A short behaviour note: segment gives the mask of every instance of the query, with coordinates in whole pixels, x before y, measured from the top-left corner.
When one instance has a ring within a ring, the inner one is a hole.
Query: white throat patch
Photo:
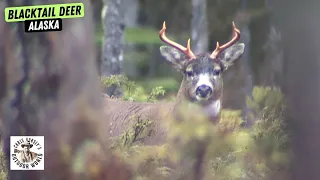
[[[210,104],[206,106],[205,106],[201,109],[205,112],[204,113],[211,117],[215,117],[218,116],[221,110],[221,102],[220,100],[216,100],[214,101]],[[199,106],[193,103],[189,103],[189,108],[199,107]]]
[[[204,107],[204,108],[205,114],[206,112],[209,116],[213,117],[218,116],[219,112],[220,114],[221,108],[221,101],[219,100],[217,100],[208,105]]]

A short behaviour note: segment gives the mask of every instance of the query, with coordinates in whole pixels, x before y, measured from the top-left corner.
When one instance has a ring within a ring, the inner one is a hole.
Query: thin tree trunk
[[[126,2],[124,4],[125,11],[124,18],[126,28],[135,28],[138,26],[138,22],[139,8],[140,8],[138,0],[126,0]],[[126,74],[127,75],[133,77],[137,77],[139,73],[137,67],[137,56],[130,56],[130,60],[124,62],[123,65],[123,70]],[[125,46],[125,52],[128,54],[133,54],[137,53],[137,46],[134,42],[128,43],[126,41]]]
[[[241,29],[241,42],[245,44],[246,46],[246,48],[242,58],[244,69],[245,82],[243,90],[245,95],[245,97],[249,97],[249,99],[252,95],[253,85],[252,77],[252,73],[250,63],[250,38],[250,31],[247,25],[242,28]],[[247,105],[246,101],[244,101],[243,108],[243,118],[246,122],[246,126],[249,127],[250,127],[254,124],[253,119],[249,119],[249,117],[248,115],[250,114],[251,110]]]
[[[241,35],[241,37],[240,42],[241,42],[245,44],[245,50],[241,58],[240,62],[243,68],[243,74],[244,82],[242,90],[243,91],[244,99],[240,100],[243,102],[242,109],[242,115],[243,119],[246,123],[246,127],[250,127],[254,124],[254,120],[250,118],[249,114],[251,113],[251,109],[248,106],[246,102],[246,98],[252,96],[253,85],[252,70],[250,65],[251,59],[250,53],[251,47],[251,34],[250,30],[248,26],[250,20],[250,16],[246,11],[246,6],[247,2],[246,0],[242,0],[242,8],[238,13],[235,20],[236,26],[240,29]]]
[[[264,60],[260,70],[260,77],[262,78],[261,82],[265,85],[276,86],[280,87],[282,84],[282,73],[283,57],[282,38],[281,33],[278,28],[278,27],[275,26],[275,19],[269,0],[265,0],[265,5],[268,10],[268,22],[267,22],[269,30],[267,39],[263,47],[264,53]]]
[[[103,16],[104,15],[103,21],[104,33],[102,51],[102,60],[101,67],[100,71],[101,75],[107,77],[111,75],[117,75],[122,74],[123,59],[124,53],[124,32],[125,28],[124,17],[124,9],[123,5],[124,1],[122,0],[108,0],[108,2],[104,2],[105,4],[104,11]],[[118,97],[122,95],[122,91],[118,86],[113,86],[104,90],[109,95]]]
[[[138,25],[138,21],[139,5],[139,1],[137,0],[126,0],[124,4],[125,8],[124,20],[126,27],[136,27]]]
[[[206,0],[192,0],[192,11],[191,30],[191,39],[192,47],[191,45],[192,50],[196,53],[202,53],[207,52],[208,48],[208,43],[209,39],[208,34],[208,24],[207,15]]]

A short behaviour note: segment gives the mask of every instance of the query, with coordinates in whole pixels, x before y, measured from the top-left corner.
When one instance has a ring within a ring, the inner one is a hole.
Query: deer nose
[[[207,97],[212,94],[212,88],[210,86],[204,85],[200,85],[202,86],[197,87],[196,91],[196,95],[199,95],[204,98],[205,97]]]

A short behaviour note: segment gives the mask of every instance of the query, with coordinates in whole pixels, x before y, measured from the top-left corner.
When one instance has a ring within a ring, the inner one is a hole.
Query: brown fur
[[[151,145],[159,143],[164,140],[166,131],[162,124],[164,119],[169,117],[173,110],[175,103],[171,102],[147,103],[133,102],[116,99],[108,98],[110,97],[105,97],[106,108],[105,112],[107,117],[109,121],[109,132],[111,137],[118,136],[122,134],[126,130],[133,127],[133,126],[137,121],[139,119],[143,121],[148,120],[152,120],[152,125],[151,127],[152,131],[151,137],[141,141],[146,144]]]
[[[133,128],[134,124],[136,124],[138,119],[143,121],[147,120],[151,120],[152,122],[151,128],[147,129],[152,131],[151,132],[150,136],[140,141],[144,144],[149,145],[163,144],[165,141],[167,129],[164,125],[166,119],[178,118],[178,108],[183,104],[189,103],[185,97],[183,85],[183,80],[175,102],[159,102],[155,103],[147,102],[135,102],[127,101],[116,98],[111,98],[107,95],[103,95],[105,106],[105,112],[107,119],[109,123],[109,132],[111,137],[119,136],[120,135],[130,128]],[[216,117],[207,117],[216,123],[218,121]]]

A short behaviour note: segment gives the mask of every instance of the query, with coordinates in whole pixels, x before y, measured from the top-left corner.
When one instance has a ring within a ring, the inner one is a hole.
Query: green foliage
[[[125,31],[125,40],[127,43],[144,44],[161,44],[161,42],[158,36],[159,36],[159,32],[160,28],[159,29],[155,29],[146,27],[137,27],[135,28],[126,28]],[[95,42],[100,46],[101,46],[103,41],[103,33],[102,31],[98,31],[97,33],[96,31]],[[176,39],[176,38],[170,35],[168,35],[168,37],[174,40]]]
[[[153,101],[153,102],[156,101],[156,97],[160,95],[164,96],[165,92],[165,90],[162,86],[158,86],[160,87],[153,88],[150,94],[150,95],[147,100],[148,102]]]
[[[144,89],[144,88],[136,84],[135,82],[131,81],[126,77],[122,75],[113,75],[109,77],[101,77],[101,80],[102,86],[107,87],[114,85],[124,88],[125,92],[124,91],[124,96],[122,97],[124,100],[142,102],[146,102],[155,101],[157,97],[161,95],[163,96],[165,94],[165,90],[162,86],[156,87],[152,89],[150,94],[147,94]]]
[[[122,161],[129,165],[134,174],[134,179],[138,180],[149,179],[161,180],[162,179],[188,179],[201,171],[203,175],[203,179],[235,180],[246,179],[252,180],[263,179],[269,179],[273,177],[284,177],[281,179],[288,179],[286,174],[289,170],[289,160],[291,155],[289,138],[288,133],[284,119],[285,108],[284,103],[284,97],[280,90],[276,88],[266,87],[255,87],[252,96],[247,98],[247,104],[251,108],[252,112],[250,117],[256,120],[254,126],[250,129],[245,129],[242,127],[243,121],[241,117],[241,111],[224,109],[221,114],[220,122],[215,126],[205,118],[196,106],[187,111],[181,106],[181,114],[178,114],[178,119],[169,118],[163,123],[169,128],[167,144],[155,146],[148,146],[137,143],[144,138],[152,135],[152,120],[135,117],[136,121],[125,131],[119,136],[112,139],[111,149],[117,154]],[[105,86],[117,85],[125,88],[125,94],[124,99],[128,100],[151,101],[155,101],[158,95],[164,95],[165,92],[163,87],[157,87],[152,90],[150,94],[145,93],[144,89],[133,82],[128,80],[125,76],[112,76],[107,78],[101,78],[102,85]],[[95,163],[97,160],[84,159],[83,153],[91,157],[100,157],[96,154],[93,154],[92,148],[98,149],[102,148],[89,143],[84,150],[78,153],[74,160],[74,171],[78,172],[84,169],[78,161],[85,161],[95,167],[99,167]],[[6,179],[5,162],[3,152],[0,155],[0,179]],[[201,166],[198,162],[203,162]]]
[[[290,150],[288,133],[285,127],[284,114],[285,110],[283,94],[277,89],[266,87],[254,87],[253,98],[248,98],[247,103],[251,107],[253,112],[251,117],[257,120],[252,129],[246,129],[242,128],[243,121],[241,118],[241,111],[237,110],[222,110],[221,119],[218,125],[214,126],[199,113],[197,108],[188,109],[188,114],[182,106],[180,117],[178,121],[168,118],[165,124],[169,127],[168,138],[168,144],[160,146],[147,146],[127,143],[123,149],[123,142],[133,142],[142,129],[146,129],[152,124],[152,120],[139,121],[133,126],[131,130],[127,131],[120,137],[122,144],[114,144],[114,149],[133,167],[136,179],[166,179],[170,178],[179,179],[187,179],[194,176],[199,170],[192,166],[202,159],[204,163],[202,168],[204,179],[217,179],[222,180],[239,179],[269,179],[280,175],[286,177],[289,168]],[[175,164],[175,170],[171,169],[169,164]]]
[[[111,150],[124,162],[130,166],[136,180],[149,179],[161,180],[162,179],[188,179],[201,171],[203,175],[203,179],[235,180],[246,179],[252,180],[263,179],[268,179],[281,176],[286,180],[290,161],[290,143],[287,129],[285,125],[284,116],[285,110],[284,101],[284,97],[279,89],[268,87],[255,87],[251,98],[247,97],[247,102],[252,111],[251,118],[257,120],[251,129],[246,129],[242,128],[243,121],[241,117],[241,111],[224,109],[221,114],[220,122],[215,126],[204,117],[196,106],[186,111],[183,106],[177,120],[168,117],[164,124],[169,128],[167,144],[155,146],[138,145],[139,140],[151,135],[152,120],[136,117],[136,121],[132,125],[118,137],[112,138]],[[160,87],[154,88],[148,96],[143,89],[127,78],[123,76],[112,76],[107,78],[101,78],[102,86],[109,86],[113,84],[124,87],[126,91],[125,99],[135,99],[144,94],[140,101],[154,101],[156,96],[165,94],[164,88]],[[85,157],[100,157],[97,152],[102,152],[100,147],[90,143],[84,145],[83,151],[77,153],[73,163],[75,172],[84,170],[85,166],[80,166],[84,161],[90,164],[98,170],[93,169],[89,172],[99,170],[96,159],[84,158]],[[6,179],[5,162],[3,152],[0,155],[0,179]],[[92,148],[99,149],[94,153]],[[199,162],[203,162],[201,167]]]
[[[132,117],[137,120],[136,121],[131,127],[126,130],[118,137],[112,138],[112,147],[115,149],[125,149],[137,143],[142,140],[151,135],[152,131],[152,129],[150,128],[152,124],[152,121],[147,119],[148,120],[145,120],[139,117]]]
[[[266,165],[270,171],[275,169],[274,167],[282,168],[287,169],[289,165],[289,159],[292,153],[290,149],[290,140],[289,133],[288,129],[284,120],[285,118],[284,114],[286,109],[284,97],[280,90],[276,88],[266,87],[255,87],[253,91],[253,97],[246,100],[250,108],[251,107],[253,111],[252,116],[257,120],[252,130],[251,134],[255,140],[257,146],[256,151],[263,154],[267,157]]]
[[[154,179],[159,180],[168,178],[172,170],[168,167],[164,165],[163,160],[169,155],[168,152],[168,146],[166,143],[165,145],[159,146],[137,146],[139,145],[132,146],[128,149],[122,150],[120,153],[124,160],[130,164],[132,169],[133,169],[135,175],[135,179],[139,180],[142,179]]]
[[[267,87],[261,88],[263,87],[255,87],[253,90],[252,100],[251,98],[247,98],[247,102],[248,106],[253,110],[252,114],[253,118],[258,119],[254,126],[252,133],[257,142],[268,142],[268,146],[272,146],[264,149],[274,148],[279,149],[285,148],[285,146],[289,144],[289,138],[287,132],[287,128],[284,119],[285,108],[284,103],[284,97],[280,90],[275,88]]]
[[[139,141],[151,135],[152,131],[151,126],[153,121],[149,120],[144,120],[139,117],[136,117],[136,122],[129,128],[123,132],[120,136],[112,138],[111,149],[119,154],[130,166],[133,170],[135,175],[135,179],[139,180],[142,179],[166,179],[170,174],[171,169],[163,163],[169,153],[168,148],[168,143],[160,146],[147,146],[139,145]]]
[[[152,120],[142,120],[138,118],[136,123],[119,137],[117,143],[113,144],[114,148],[124,155],[131,163],[135,162],[136,171],[138,179],[151,178],[164,179],[169,176],[182,177],[188,167],[179,168],[173,172],[164,163],[168,159],[174,163],[178,163],[182,160],[194,163],[201,153],[205,154],[204,176],[209,179],[213,178],[222,179],[241,179],[245,177],[248,179],[265,179],[281,171],[287,171],[291,153],[289,149],[289,139],[284,119],[285,108],[284,103],[284,97],[279,89],[267,87],[254,87],[252,98],[247,97],[247,104],[252,110],[250,118],[257,120],[251,130],[242,128],[241,111],[227,110],[222,110],[221,119],[218,126],[214,126],[204,118],[202,117],[197,108],[188,109],[188,113],[181,113],[181,117],[182,121],[168,120],[167,125],[170,129],[168,136],[168,142],[170,146],[170,152],[164,152],[165,148],[156,146],[152,148],[161,149],[161,156],[155,152],[150,153],[150,146],[138,146],[133,144],[141,139],[150,136]],[[147,101],[155,101],[155,97],[159,95],[164,95],[165,92],[163,87],[154,88],[148,96],[143,88],[130,81],[123,76],[114,76],[102,79],[105,86],[113,84],[126,88],[124,99],[130,100]],[[187,170],[187,174],[194,172]],[[181,112],[186,112],[183,108]]]
[[[164,78],[159,78],[145,79],[147,80],[137,82],[137,84],[139,84],[144,87],[145,87],[146,90],[150,90],[154,87],[162,86],[165,90],[166,88],[166,92],[177,92],[179,88],[180,84],[175,78],[169,77],[162,77]]]
[[[159,34],[159,30],[161,29],[153,29],[145,27],[140,27],[136,28],[126,28],[125,33],[125,41],[130,43],[141,44],[160,44],[161,42],[158,36]]]

